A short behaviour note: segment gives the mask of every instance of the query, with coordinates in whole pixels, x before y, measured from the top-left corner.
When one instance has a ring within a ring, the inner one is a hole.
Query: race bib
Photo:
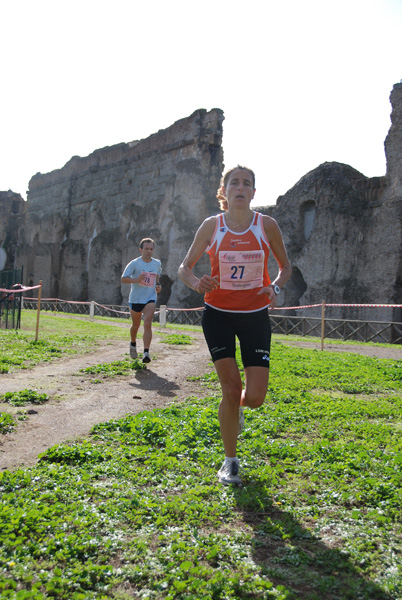
[[[154,287],[155,285],[157,273],[145,272],[144,270],[141,274],[145,276],[145,279],[138,284],[144,287]]]
[[[262,249],[255,251],[219,251],[220,278],[220,288],[224,289],[239,290],[246,290],[263,286],[264,253]]]

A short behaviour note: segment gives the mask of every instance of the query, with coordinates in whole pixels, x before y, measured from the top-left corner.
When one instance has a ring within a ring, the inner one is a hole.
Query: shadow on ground
[[[290,514],[273,505],[272,498],[267,496],[262,484],[250,482],[243,488],[239,488],[234,491],[238,508],[245,522],[254,529],[253,543],[253,559],[262,569],[265,576],[277,586],[282,585],[293,592],[289,599],[296,600],[395,600],[395,596],[388,595],[380,586],[367,580],[355,568],[344,550],[330,547],[304,527]],[[254,510],[250,509],[250,500],[255,507],[258,503],[258,509]]]
[[[161,377],[154,372],[147,368],[141,371],[138,371],[135,376],[136,381],[129,384],[131,387],[138,391],[156,391],[159,395],[167,397],[175,397],[180,389],[180,385],[177,383],[168,379]]]

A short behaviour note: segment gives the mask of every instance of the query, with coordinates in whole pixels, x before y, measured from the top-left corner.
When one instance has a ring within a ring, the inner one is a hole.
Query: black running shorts
[[[135,312],[142,312],[146,304],[153,303],[151,302],[155,303],[155,300],[149,300],[148,302],[143,304],[141,303],[129,303],[130,308]]]
[[[244,368],[251,366],[260,366],[269,368],[271,335],[271,329],[268,310],[264,309],[253,313],[231,313],[218,310],[206,305],[203,312],[202,321],[203,332],[213,361],[228,357],[235,358],[236,336],[239,340],[242,360]]]

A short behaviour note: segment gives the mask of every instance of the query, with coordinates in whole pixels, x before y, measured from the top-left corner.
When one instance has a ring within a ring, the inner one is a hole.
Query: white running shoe
[[[142,363],[147,363],[151,362],[151,358],[149,352],[147,351],[143,353]]]
[[[238,435],[240,435],[244,428],[245,424],[245,419],[244,412],[242,407],[239,407],[239,420],[238,431]]]
[[[130,356],[132,359],[136,359],[138,356],[138,355],[137,351],[136,346],[131,345],[131,342],[130,344]]]
[[[242,484],[241,478],[238,476],[239,470],[239,464],[236,460],[230,463],[226,463],[225,460],[217,474],[220,483],[227,485],[233,484],[238,486]]]

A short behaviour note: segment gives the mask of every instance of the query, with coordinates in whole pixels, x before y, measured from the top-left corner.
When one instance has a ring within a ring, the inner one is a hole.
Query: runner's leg
[[[257,408],[261,406],[265,399],[268,387],[269,377],[269,367],[271,336],[271,330],[268,312],[264,310],[244,316],[238,323],[236,333],[239,339],[244,370],[244,388],[242,392],[241,405],[252,408]]]
[[[144,329],[143,338],[144,348],[150,349],[150,346],[152,338],[152,323],[156,305],[155,302],[150,302],[145,305],[142,312],[143,316],[143,323]]]
[[[131,342],[134,343],[136,342],[137,335],[141,322],[141,318],[142,314],[143,313],[134,311],[130,308],[130,313],[132,321],[132,325],[130,329]]]
[[[241,406],[256,408],[260,407],[264,402],[268,388],[269,376],[269,369],[265,367],[253,366],[245,367],[245,386],[242,392],[241,401]]]
[[[222,398],[218,412],[221,436],[225,452],[225,456],[230,457],[236,457],[236,452],[239,422],[239,408],[242,391],[242,382],[235,358],[224,358],[219,360],[215,361],[214,365],[219,379],[222,391]]]

